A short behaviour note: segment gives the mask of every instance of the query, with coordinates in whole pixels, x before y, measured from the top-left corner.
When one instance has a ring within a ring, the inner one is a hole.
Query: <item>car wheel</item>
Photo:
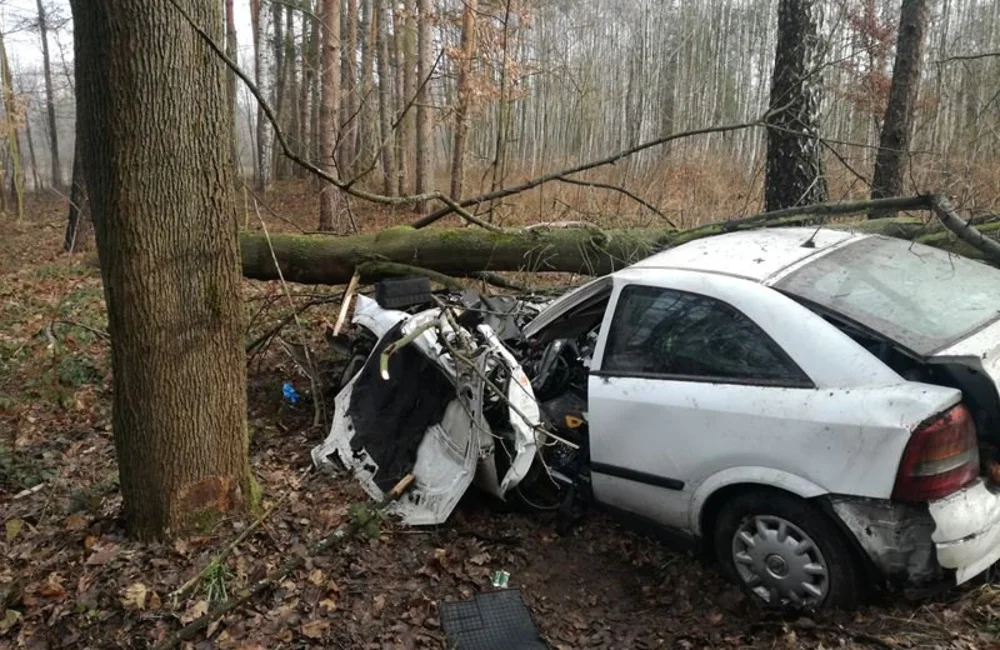
[[[859,604],[863,591],[862,573],[855,555],[840,531],[825,515],[803,500],[780,492],[763,490],[740,495],[725,505],[716,520],[714,540],[716,555],[726,573],[754,598],[765,605],[777,607],[849,608]]]

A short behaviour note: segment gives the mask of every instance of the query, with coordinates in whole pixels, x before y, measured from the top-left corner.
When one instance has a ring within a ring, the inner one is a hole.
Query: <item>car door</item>
[[[596,362],[589,381],[589,409],[593,491],[598,501],[678,529],[690,529],[691,499],[703,479],[731,466],[793,464],[807,450],[800,447],[813,437],[802,430],[816,427],[816,423],[796,422],[794,415],[813,391],[813,383],[783,349],[744,313],[722,300],[693,291],[630,282],[621,287],[612,299],[604,324]],[[791,445],[790,453],[769,453],[782,445]]]

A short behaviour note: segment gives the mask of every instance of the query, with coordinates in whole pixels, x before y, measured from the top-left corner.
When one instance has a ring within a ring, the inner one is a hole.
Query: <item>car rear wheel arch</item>
[[[737,509],[748,503],[775,504],[774,510],[779,513],[790,512],[797,514],[785,518],[802,527],[813,529],[805,531],[818,539],[831,555],[826,561],[831,565],[843,565],[833,570],[840,574],[839,580],[843,586],[838,586],[830,601],[836,607],[851,607],[862,601],[867,595],[866,578],[871,577],[869,562],[855,539],[832,512],[822,506],[823,496],[807,499],[786,490],[765,485],[752,483],[741,483],[726,486],[713,493],[706,501],[701,514],[702,546],[708,557],[722,567],[723,573],[731,580],[740,581],[733,570],[730,558],[720,556],[718,535],[720,525],[730,527],[731,523],[719,521],[721,517],[730,515],[730,505],[737,504]]]

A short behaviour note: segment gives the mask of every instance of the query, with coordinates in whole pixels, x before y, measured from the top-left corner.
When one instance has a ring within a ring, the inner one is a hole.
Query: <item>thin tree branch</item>
[[[1000,57],[1000,51],[994,51],[990,52],[986,52],[975,54],[951,56],[934,62],[939,65],[955,61],[965,61],[978,60],[986,58]]]
[[[523,192],[552,181],[559,180],[566,176],[601,167],[614,164],[623,159],[645,150],[679,139],[706,134],[736,131],[763,125],[761,119],[750,122],[709,127],[671,134],[643,143],[608,156],[581,164],[571,168],[545,174],[515,186],[498,189],[479,196],[460,201],[456,205],[461,208],[477,205]],[[457,211],[453,206],[449,205],[425,216],[412,224],[414,228],[422,228],[432,224],[447,215]]]
[[[669,218],[653,205],[642,198],[623,187],[599,182],[573,179],[565,177],[559,177],[554,180],[575,185],[605,189],[621,193],[642,205],[662,218],[672,227],[678,227]]]

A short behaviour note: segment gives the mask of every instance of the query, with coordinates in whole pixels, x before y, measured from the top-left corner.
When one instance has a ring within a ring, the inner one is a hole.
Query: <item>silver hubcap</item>
[[[826,597],[829,586],[829,578],[826,560],[812,539],[792,523],[779,517],[768,515],[757,515],[746,518],[733,539],[732,550],[735,567],[740,579],[757,595],[768,604],[819,605]]]

